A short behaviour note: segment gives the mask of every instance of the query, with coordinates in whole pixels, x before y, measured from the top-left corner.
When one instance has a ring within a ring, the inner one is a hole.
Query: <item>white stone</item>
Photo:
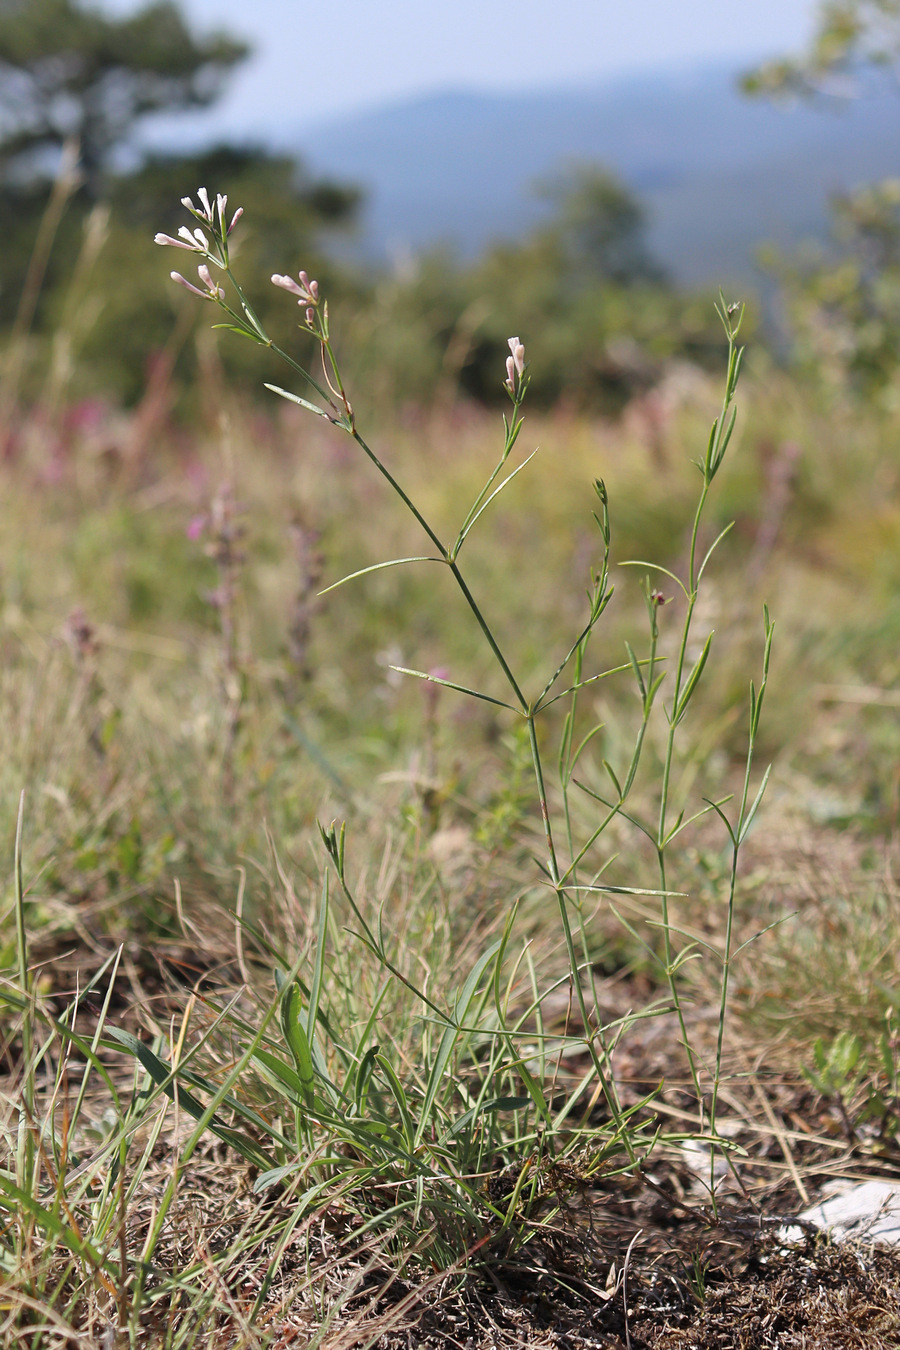
[[[833,1190],[832,1194],[798,1216],[799,1220],[829,1231],[835,1241],[849,1238],[900,1245],[900,1181],[894,1184],[873,1180],[860,1183],[845,1182]]]

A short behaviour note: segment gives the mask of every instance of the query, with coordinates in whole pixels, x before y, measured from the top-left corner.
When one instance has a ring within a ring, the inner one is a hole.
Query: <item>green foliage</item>
[[[554,208],[553,221],[538,230],[536,238],[548,252],[549,269],[559,273],[559,281],[574,291],[590,280],[600,280],[627,287],[642,282],[661,280],[661,270],[651,257],[644,242],[645,212],[633,194],[610,171],[591,165],[570,166],[555,178],[540,185],[539,192]]]
[[[896,402],[895,384],[900,354],[900,180],[888,180],[833,199],[834,244],[830,252],[808,249],[792,259],[770,249],[764,256],[766,267],[778,280],[793,346],[792,355],[807,378],[818,383],[823,392],[873,398],[892,408]]]
[[[377,400],[388,405],[462,393],[483,403],[497,402],[494,355],[506,338],[507,315],[516,313],[519,330],[543,376],[534,397],[545,406],[560,402],[616,414],[631,398],[654,386],[669,359],[680,358],[712,367],[718,355],[720,338],[709,294],[685,294],[670,286],[645,247],[643,208],[625,186],[605,170],[585,167],[570,169],[543,189],[554,213],[520,242],[499,242],[471,265],[462,266],[441,252],[418,259],[410,273],[378,283],[371,300],[353,320],[350,367],[354,379],[375,387]]]
[[[191,33],[174,2],[157,0],[124,19],[114,18],[72,0],[4,0],[0,8],[0,103],[4,111],[5,132],[0,140],[0,158],[5,164],[7,178],[42,170],[47,154],[71,138],[77,144],[88,197],[97,199],[112,151],[129,137],[136,123],[147,114],[209,105],[217,98],[229,71],[249,53],[246,45],[222,34],[202,39]]]
[[[171,203],[195,190],[198,182],[219,181],[237,206],[241,201],[265,202],[265,213],[242,241],[243,256],[261,277],[283,268],[287,256],[302,256],[329,278],[336,273],[323,259],[323,239],[350,226],[358,199],[356,192],[326,180],[311,179],[295,161],[257,148],[220,146],[190,157],[152,156],[135,172],[106,176],[104,208],[93,208],[82,192],[72,198],[60,223],[36,314],[35,337],[41,344],[66,337],[68,349],[67,384],[77,377],[80,390],[132,405],[154,385],[154,369],[172,361],[166,352],[187,345],[186,373],[196,372],[196,353],[189,342],[193,313],[183,314],[161,283],[165,276],[162,256],[147,243],[158,223],[177,228]],[[0,323],[13,324],[32,249],[51,191],[44,183],[0,187],[0,225],[7,225],[6,247],[0,260]],[[265,369],[249,352],[223,352],[227,376],[258,390]],[[289,315],[273,304],[268,286],[261,294],[262,305],[286,340],[293,330]]]
[[[848,83],[867,68],[886,71],[890,75],[900,60],[900,3],[896,0],[822,0],[819,6],[814,35],[806,53],[798,58],[771,61],[745,77],[742,85],[748,93],[780,96],[797,93],[804,97],[825,92],[846,93]]]
[[[896,405],[895,380],[900,350],[900,180],[891,179],[834,196],[832,203],[834,247],[827,252],[810,248],[791,259],[770,248],[763,255],[763,264],[778,279],[795,358],[807,376],[818,381],[823,392],[862,395]],[[803,57],[773,61],[744,77],[743,88],[750,95],[813,97],[831,93],[841,98],[865,96],[866,87],[882,72],[893,81],[900,63],[900,3],[896,0],[821,0],[813,39]]]

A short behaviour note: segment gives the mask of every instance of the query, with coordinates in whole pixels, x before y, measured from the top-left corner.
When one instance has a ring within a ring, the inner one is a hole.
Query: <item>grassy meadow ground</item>
[[[526,738],[504,709],[393,672],[401,665],[503,696],[474,624],[438,571],[425,564],[375,572],[319,597],[331,582],[380,560],[421,553],[421,536],[346,436],[285,404],[249,405],[218,386],[210,363],[206,414],[194,431],[175,425],[150,402],[127,416],[98,404],[22,412],[1,464],[0,615],[3,752],[0,762],[0,835],[6,858],[0,950],[4,971],[0,1311],[4,1344],[35,1346],[377,1344],[487,1344],[484,1318],[499,1317],[494,1344],[555,1344],[554,1316],[583,1329],[588,1288],[595,1345],[707,1345],[698,1328],[744,1239],[717,1233],[687,1146],[670,1137],[647,1162],[650,1190],[605,1172],[557,1183],[566,1199],[461,1294],[461,1274],[493,1236],[427,1205],[377,1220],[378,1198],[305,1193],[302,1222],[291,1217],[302,1159],[282,1184],[253,1190],[260,1168],[227,1145],[226,1127],[262,1138],[249,1110],[288,1136],[303,1129],[258,1067],[229,1078],[276,995],[275,967],[321,985],[322,1006],[345,1027],[373,1026],[420,1101],[432,1027],[412,984],[443,1008],[520,903],[501,980],[530,1034],[552,1098],[580,1073],[566,1040],[577,1021],[556,908],[538,870],[542,839]],[[764,601],[778,625],[755,774],[772,762],[768,791],[747,841],[735,902],[736,946],[760,932],[733,969],[720,1129],[744,1149],[719,1203],[775,1215],[799,1211],[833,1175],[898,1175],[900,955],[895,837],[900,809],[900,467],[896,417],[797,384],[756,351],[749,353],[734,439],[704,526],[704,543],[736,521],[710,565],[696,624],[717,634],[676,762],[679,810],[740,790],[750,682],[762,662]],[[682,571],[702,457],[721,382],[679,367],[656,399],[633,404],[619,422],[528,411],[515,456],[541,451],[494,504],[467,545],[467,571],[504,647],[538,688],[577,632],[598,547],[591,480],[602,475],[609,493],[615,594],[593,640],[599,670],[647,643],[638,558]],[[696,1107],[659,967],[658,899],[625,894],[590,898],[585,954],[606,1020],[621,1023],[614,1064],[626,1107],[666,1084],[640,1118],[670,1135],[696,1130]],[[453,404],[381,420],[368,437],[426,514],[449,534],[503,448],[499,414]],[[670,874],[676,944],[701,943],[682,973],[688,1022],[704,1063],[713,1055],[730,852],[721,826],[709,815],[681,836]],[[584,784],[600,791],[603,758],[620,761],[641,709],[629,671],[582,692],[582,709],[604,725],[580,763]],[[324,851],[317,823],[347,821],[346,863],[358,907],[382,935],[399,977],[387,982],[338,886],[322,921]],[[657,885],[653,849],[616,819],[595,862],[611,885],[647,892]],[[228,1081],[211,1134],[159,1068],[189,1060],[203,1102]],[[667,726],[653,718],[631,810],[652,802]],[[506,1138],[477,1182],[513,1218]],[[660,1192],[694,1217],[664,1245],[646,1200]],[[860,1323],[862,1340],[812,1339],[807,1345],[896,1345],[897,1322]],[[680,602],[662,577],[661,650],[671,655]],[[591,1185],[604,1204],[591,1256],[582,1214]],[[572,798],[576,829],[589,832],[599,807],[586,792]],[[157,1058],[137,1063],[107,1032],[134,1033]],[[539,730],[552,766],[563,717],[560,704]],[[13,856],[21,791],[24,895],[17,902]],[[336,1167],[318,1136],[306,1141],[315,1165]],[[27,930],[27,990],[16,921]]]

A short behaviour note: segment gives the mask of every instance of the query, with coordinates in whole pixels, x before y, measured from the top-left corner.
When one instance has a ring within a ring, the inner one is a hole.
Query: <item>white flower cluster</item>
[[[181,202],[196,219],[202,221],[214,231],[223,246],[244,212],[240,206],[233,214],[230,223],[226,224],[227,195],[218,194],[214,205],[210,200],[207,190],[201,186],[196,194],[200,204],[196,207],[191,197],[184,197]],[[184,249],[200,254],[208,261],[222,266],[220,259],[213,253],[210,241],[203,229],[198,226],[191,231],[187,226],[181,226],[177,238],[160,232],[155,235],[154,243]],[[203,263],[198,268],[198,275],[204,289],[191,284],[177,271],[170,272],[171,279],[202,298],[219,301],[224,299],[226,292],[214,281],[207,265]]]

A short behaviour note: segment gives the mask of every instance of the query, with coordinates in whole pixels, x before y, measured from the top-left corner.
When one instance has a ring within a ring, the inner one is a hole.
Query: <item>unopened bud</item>
[[[515,378],[515,364],[512,356],[509,356],[506,361],[507,379],[507,384],[510,389],[514,388]]]
[[[215,282],[208,268],[205,264],[198,267],[198,274],[203,284],[207,287],[210,297],[216,299],[223,299],[225,294],[224,290]]]
[[[171,271],[170,278],[175,282],[191,292],[206,299],[208,294],[202,291],[191,283],[182,275],[176,271]]]
[[[239,220],[243,214],[244,209],[240,207],[235,210],[227,230],[227,234],[230,235]]]
[[[306,310],[306,322],[310,327],[314,327],[315,315],[315,310],[311,307]]]
[[[154,237],[154,242],[159,245],[172,246],[193,251],[197,251],[197,247],[194,241],[186,242],[181,239],[177,239],[163,233],[157,233]]]
[[[290,276],[279,274],[273,274],[270,281],[275,285],[288,291],[297,296],[302,296],[303,294],[300,286]]]
[[[508,338],[508,344],[517,374],[521,377],[524,372],[525,358],[525,349],[518,336]]]

